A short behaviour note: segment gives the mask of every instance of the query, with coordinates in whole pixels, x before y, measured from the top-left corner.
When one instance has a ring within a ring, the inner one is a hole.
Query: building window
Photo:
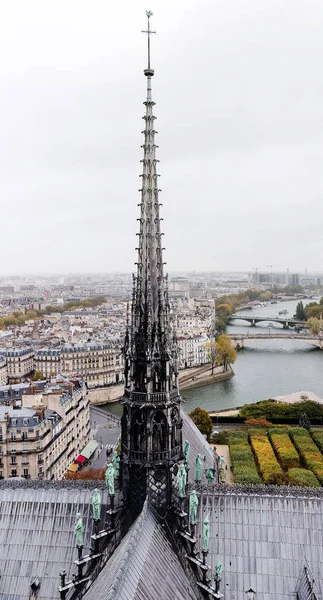
[[[23,475],[24,477],[28,477],[29,476],[29,472],[28,468],[24,468],[23,471]]]
[[[22,440],[26,440],[28,436],[28,432],[27,431],[23,431],[25,432],[22,432]]]
[[[28,464],[29,460],[28,456],[23,456],[22,459],[22,463],[24,464]]]
[[[17,477],[17,471],[16,469],[12,469],[11,472],[11,477]]]
[[[11,432],[11,440],[15,441],[16,439],[16,432]]]
[[[11,459],[11,464],[13,465],[17,464],[17,460],[16,456],[12,456]]]

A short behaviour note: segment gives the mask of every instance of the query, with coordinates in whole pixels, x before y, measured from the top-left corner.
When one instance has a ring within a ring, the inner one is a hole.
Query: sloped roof
[[[243,491],[215,488],[215,492],[203,491],[198,493],[200,499],[197,532],[198,546],[201,547],[202,523],[206,513],[210,514],[210,543],[207,561],[213,571],[219,556],[223,564],[221,589],[227,600],[240,600],[245,597],[245,593],[251,586],[256,592],[256,598],[263,600],[286,600],[297,597],[295,592],[299,575],[305,564],[308,564],[319,590],[323,588],[322,566],[323,562],[323,498],[321,494],[315,497],[315,491],[308,490],[303,495],[300,488],[289,492],[288,488],[281,488],[281,492],[270,493],[265,486],[260,486],[252,492],[249,485],[249,490]]]
[[[164,530],[151,511],[146,502],[141,513],[103,569],[94,583],[85,595],[85,600],[150,600],[154,599],[165,600],[196,600],[195,594],[177,556],[173,550]]]
[[[0,571],[1,575],[0,598],[8,597],[17,600],[29,600],[31,579],[38,575],[40,579],[40,589],[36,600],[58,600],[59,572],[65,568],[68,579],[76,568],[73,561],[77,559],[74,532],[76,512],[82,513],[84,528],[84,554],[88,551],[93,522],[91,514],[91,489],[86,489],[85,482],[73,482],[71,487],[67,483],[41,482],[32,486],[22,485],[18,482],[1,482],[7,484],[7,488],[0,486]],[[106,503],[106,492],[103,492],[102,503]]]
[[[189,468],[188,479],[189,483],[194,483],[195,479],[195,462],[197,454],[199,454],[203,457],[205,457],[204,469],[216,467],[215,462],[215,455],[212,449],[204,437],[187,414],[182,409],[181,416],[183,420],[183,427],[182,431],[183,435],[183,446],[186,440],[190,442]]]

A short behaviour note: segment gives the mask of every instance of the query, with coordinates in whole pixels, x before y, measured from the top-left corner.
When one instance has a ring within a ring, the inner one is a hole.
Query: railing
[[[123,445],[122,449],[123,453],[129,457],[132,460],[145,461],[143,460],[155,462],[166,461],[181,453],[181,448],[182,447],[178,446],[168,451],[159,451],[147,452],[132,450],[128,451],[128,449]]]
[[[140,404],[149,403],[156,404],[161,403],[163,404],[175,399],[179,396],[178,388],[170,391],[171,392],[163,392],[147,393],[132,391],[125,387],[124,395],[131,400]]]

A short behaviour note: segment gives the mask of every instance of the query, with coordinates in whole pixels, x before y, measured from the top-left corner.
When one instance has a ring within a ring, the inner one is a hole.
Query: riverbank
[[[179,385],[180,391],[201,387],[221,381],[227,380],[234,376],[234,371],[230,365],[228,371],[224,371],[222,366],[214,368],[214,372],[212,375],[212,369],[209,364],[198,367],[185,369],[179,373]],[[124,384],[119,384],[117,385],[93,389],[89,389],[88,393],[91,404],[97,406],[116,402],[122,398],[124,391]]]
[[[317,402],[323,405],[323,399],[318,396],[314,393],[309,391],[298,391],[290,394],[282,395],[268,398],[268,400],[272,400],[277,402],[286,403],[290,403],[290,404],[299,402],[310,401]],[[217,411],[208,411],[208,413],[211,417],[215,417],[222,416],[220,417],[228,416],[226,417],[234,416],[238,416],[242,406],[234,407],[235,408],[224,409]]]

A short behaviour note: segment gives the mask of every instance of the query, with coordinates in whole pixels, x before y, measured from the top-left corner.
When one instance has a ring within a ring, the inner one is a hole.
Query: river
[[[323,398],[323,351],[301,341],[301,335],[295,334],[296,338],[300,338],[296,343],[292,340],[262,340],[246,343],[244,350],[238,352],[236,361],[233,365],[235,376],[229,380],[190,390],[184,390],[183,395],[184,402],[183,407],[188,412],[197,406],[204,408],[209,411],[234,407],[275,396],[282,395],[298,391],[311,391]],[[282,310],[288,310],[287,318],[295,313],[297,301],[286,301],[259,307],[241,312],[247,315],[266,316],[273,318]],[[250,328],[253,334],[259,332],[269,332],[268,324],[262,323],[251,329],[249,323],[238,320],[235,325],[228,326],[227,333],[247,333]],[[122,408],[120,404],[114,403],[102,406],[108,410],[121,414]],[[304,305],[313,300],[303,300]],[[278,324],[273,324],[277,327],[282,327]]]

